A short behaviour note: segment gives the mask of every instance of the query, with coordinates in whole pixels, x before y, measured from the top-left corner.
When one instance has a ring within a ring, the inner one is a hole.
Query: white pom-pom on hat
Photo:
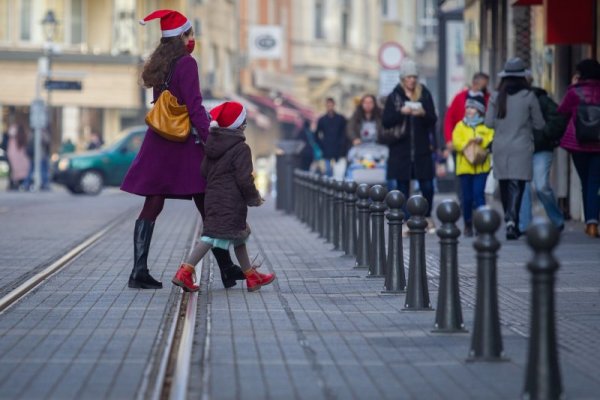
[[[219,123],[216,120],[212,120],[209,125],[209,128],[217,128],[219,127]]]

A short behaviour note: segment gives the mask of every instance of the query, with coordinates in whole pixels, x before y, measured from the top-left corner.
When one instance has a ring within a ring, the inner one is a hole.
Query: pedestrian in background
[[[49,127],[41,130],[40,165],[40,176],[41,180],[39,188],[45,191],[50,190],[50,164],[51,142],[51,136]],[[28,175],[23,184],[24,190],[33,190],[32,186],[34,181],[35,163],[35,139],[32,134],[28,141],[27,152],[31,161]]]
[[[346,119],[340,114],[335,111],[335,100],[332,98],[326,98],[326,112],[318,121],[316,131],[316,137],[317,143],[322,150],[325,164],[325,174],[328,176],[333,176],[333,165],[341,159],[345,157],[347,150],[347,142],[345,133],[346,129]]]
[[[259,206],[264,202],[254,184],[251,148],[245,143],[246,111],[239,102],[225,102],[211,110],[212,121],[210,125],[210,133],[206,142],[206,156],[202,163],[202,174],[207,182],[205,202],[205,218],[203,222],[203,231],[200,241],[180,267],[171,282],[189,292],[199,291],[198,285],[194,284],[192,277],[195,273],[195,267],[210,249],[219,248],[226,251],[232,246],[242,270],[246,278],[247,290],[251,292],[271,283],[275,278],[275,274],[260,274],[251,263],[245,243],[250,234],[250,228],[246,222],[248,206]]]
[[[489,81],[489,76],[482,72],[476,72],[472,78],[471,87],[460,92],[454,97],[446,112],[444,119],[444,137],[446,145],[446,149],[451,152],[453,150],[453,139],[452,134],[456,126],[464,119],[465,113],[465,105],[468,98],[478,96],[483,96],[486,106],[489,100],[489,94],[487,88]]]
[[[134,236],[134,264],[128,284],[131,288],[154,289],[162,288],[162,283],[154,279],[148,271],[147,260],[155,222],[162,210],[166,198],[183,199],[192,199],[203,218],[206,182],[200,172],[200,166],[204,156],[204,147],[190,134],[185,142],[170,141],[160,136],[149,128],[146,133],[140,150],[130,167],[121,187],[124,191],[146,197],[143,208],[135,223]],[[142,74],[143,86],[153,89],[153,99],[156,101],[162,90],[167,77],[172,68],[172,77],[168,87],[179,103],[187,107],[191,123],[203,141],[208,137],[209,117],[202,103],[197,63],[191,55],[195,45],[194,34],[191,22],[183,15],[176,11],[168,10],[158,10],[144,18],[144,22],[160,18],[162,37],[158,45],[145,64]],[[236,285],[235,280],[246,279],[240,268],[234,265],[227,250],[215,248],[213,252],[219,266],[222,281],[225,287]]]
[[[542,204],[550,221],[560,230],[564,230],[564,217],[550,184],[550,172],[553,160],[554,150],[558,145],[565,131],[567,123],[567,118],[556,111],[558,106],[544,89],[536,87],[531,88],[538,100],[543,117],[546,122],[544,129],[533,129],[534,140],[533,169],[532,181],[537,197]],[[519,230],[524,233],[532,220],[531,184],[528,182],[525,187],[520,211],[519,224]]]
[[[104,143],[102,139],[98,133],[94,131],[90,134],[90,140],[88,144],[87,150],[94,150],[98,149],[102,147]]]
[[[317,143],[314,133],[311,129],[311,122],[308,120],[304,120],[302,128],[298,132],[297,138],[303,142],[304,142],[304,146],[300,154],[300,168],[306,171],[318,169],[318,164],[321,162],[323,157],[321,149]]]
[[[17,189],[25,185],[32,163],[27,153],[28,137],[27,132],[23,124],[16,122],[11,123],[8,129],[7,150],[7,157],[10,167],[10,179],[12,183],[12,188]]]
[[[581,182],[585,222],[586,224],[585,230],[586,234],[592,237],[600,237],[598,227],[600,208],[600,142],[581,143],[576,137],[576,124],[578,109],[581,104],[588,104],[596,107],[600,111],[600,65],[597,60],[587,59],[580,62],[576,67],[576,73],[575,82],[569,88],[557,111],[566,115],[569,119],[566,131],[560,143],[561,147],[569,151]],[[594,121],[597,127],[600,126],[600,121]]]
[[[456,152],[456,174],[459,178],[462,192],[461,204],[463,209],[464,229],[464,236],[469,237],[473,236],[472,215],[473,210],[485,205],[485,195],[484,191],[486,182],[491,166],[491,156],[487,151],[493,139],[494,131],[484,125],[485,105],[485,100],[483,96],[475,96],[466,101],[465,110],[465,117],[455,127],[452,133],[453,148]],[[470,160],[463,152],[470,146],[477,146],[485,151],[485,157],[480,160]]]
[[[375,143],[382,128],[381,120],[382,118],[382,111],[378,104],[375,96],[371,94],[367,94],[362,97],[353,114],[349,120],[347,126],[347,137],[353,146],[363,143]]]
[[[499,74],[501,80],[498,89],[490,98],[485,118],[485,125],[495,130],[492,148],[493,154],[493,171],[495,178],[499,180],[501,198],[506,226],[506,240],[517,240],[521,233],[519,229],[519,216],[522,197],[526,182],[532,179],[533,154],[534,150],[533,129],[542,129],[545,125],[539,103],[526,78],[530,73],[521,59],[517,57],[506,61],[504,70]]]
[[[404,60],[400,70],[400,82],[387,98],[382,117],[382,125],[384,129],[391,129],[398,126],[403,127],[401,137],[397,137],[386,142],[389,148],[389,156],[387,168],[387,179],[397,181],[397,187],[407,199],[410,195],[410,183],[412,179],[417,179],[422,195],[427,199],[429,206],[426,214],[429,224],[429,232],[434,232],[434,224],[430,214],[433,206],[434,187],[433,189],[434,167],[432,156],[434,148],[430,140],[430,132],[434,130],[437,117],[431,93],[426,87],[418,81],[418,71],[415,62],[411,60]]]

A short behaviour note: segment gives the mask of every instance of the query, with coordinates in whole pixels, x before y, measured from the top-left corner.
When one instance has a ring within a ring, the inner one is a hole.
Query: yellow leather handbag
[[[188,111],[186,105],[180,105],[177,99],[168,89],[168,85],[172,76],[173,71],[173,67],[177,60],[174,60],[172,64],[167,77],[162,87],[163,89],[153,107],[147,114],[145,120],[148,126],[159,135],[164,138],[171,141],[180,142],[186,141],[190,134],[191,130],[191,125]]]

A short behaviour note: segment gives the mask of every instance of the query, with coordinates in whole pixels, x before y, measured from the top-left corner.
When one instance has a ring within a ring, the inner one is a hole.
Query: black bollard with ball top
[[[404,215],[402,210],[405,199],[403,194],[397,190],[392,190],[386,196],[385,201],[389,210],[386,217],[388,221],[388,248],[384,289],[383,293],[390,294],[396,294],[405,293],[406,283],[403,254],[402,233],[402,226]]]
[[[358,219],[359,223],[358,228],[357,254],[355,268],[362,269],[369,268],[370,258],[371,235],[370,234],[370,210],[369,189],[369,185],[363,183],[363,184],[358,185],[356,193],[358,199],[357,201]]]
[[[407,286],[407,291],[404,310],[409,311],[429,311],[433,310],[429,296],[426,270],[425,247],[425,229],[428,224],[425,215],[428,209],[428,202],[423,196],[417,195],[411,197],[407,203],[407,210],[410,214],[410,218],[407,223],[410,230],[409,234],[410,238],[409,271]]]
[[[345,200],[345,210],[344,227],[345,231],[344,240],[344,249],[345,255],[353,257],[356,256],[357,235],[356,218],[356,197],[357,183],[353,181],[345,181],[344,186],[346,195]]]
[[[523,398],[529,400],[557,400],[564,397],[562,387],[558,356],[555,322],[554,288],[555,274],[560,265],[551,253],[558,243],[560,234],[557,228],[550,221],[536,220],[527,231],[527,242],[534,252],[534,258],[528,263],[527,267],[531,273],[531,319],[527,368]]]
[[[473,220],[478,236],[473,245],[477,253],[477,280],[475,314],[470,353],[466,361],[486,361],[490,362],[507,361],[504,357],[498,306],[497,279],[497,252],[500,247],[500,243],[495,236],[501,221],[499,213],[487,206],[482,206],[475,212]]]
[[[334,197],[335,193],[334,188],[334,180],[332,177],[328,177],[327,184],[328,191],[327,192],[327,223],[328,229],[326,238],[328,243],[333,243],[334,239],[334,214],[335,216],[334,207]]]
[[[369,196],[371,200],[370,210],[371,212],[371,220],[372,232],[369,271],[367,278],[377,278],[385,276],[386,259],[385,248],[385,223],[384,214],[386,207],[384,200],[387,194],[387,189],[380,185],[375,185],[369,189]]]
[[[458,239],[461,231],[457,228],[456,223],[460,217],[460,207],[454,200],[444,200],[437,208],[437,215],[442,224],[436,231],[440,239],[440,281],[436,314],[433,332],[442,333],[462,333],[467,331],[464,327],[460,299],[458,265]]]
[[[327,225],[326,221],[327,217],[327,188],[326,184],[327,182],[327,178],[324,174],[319,177],[319,195],[318,218],[318,224],[319,238],[326,238],[327,230]]]
[[[343,181],[335,180],[333,186],[334,192],[334,222],[333,243],[334,247],[333,250],[342,250],[343,223],[344,209],[344,198]]]

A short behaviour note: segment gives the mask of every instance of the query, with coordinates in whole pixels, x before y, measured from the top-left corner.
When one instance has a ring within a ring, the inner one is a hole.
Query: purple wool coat
[[[142,196],[157,195],[163,195],[168,198],[189,198],[193,195],[205,192],[206,182],[200,171],[201,164],[204,157],[204,148],[202,144],[195,144],[195,139],[192,134],[185,142],[174,142],[163,138],[149,128],[146,133],[144,141],[137,156],[132,163],[122,183],[121,190]],[[179,104],[186,104],[191,122],[198,132],[203,142],[207,140],[209,121],[206,110],[202,104],[197,64],[193,57],[186,55],[176,62],[169,88],[173,95],[177,97]],[[158,97],[159,93],[155,88],[154,93],[154,101]]]

